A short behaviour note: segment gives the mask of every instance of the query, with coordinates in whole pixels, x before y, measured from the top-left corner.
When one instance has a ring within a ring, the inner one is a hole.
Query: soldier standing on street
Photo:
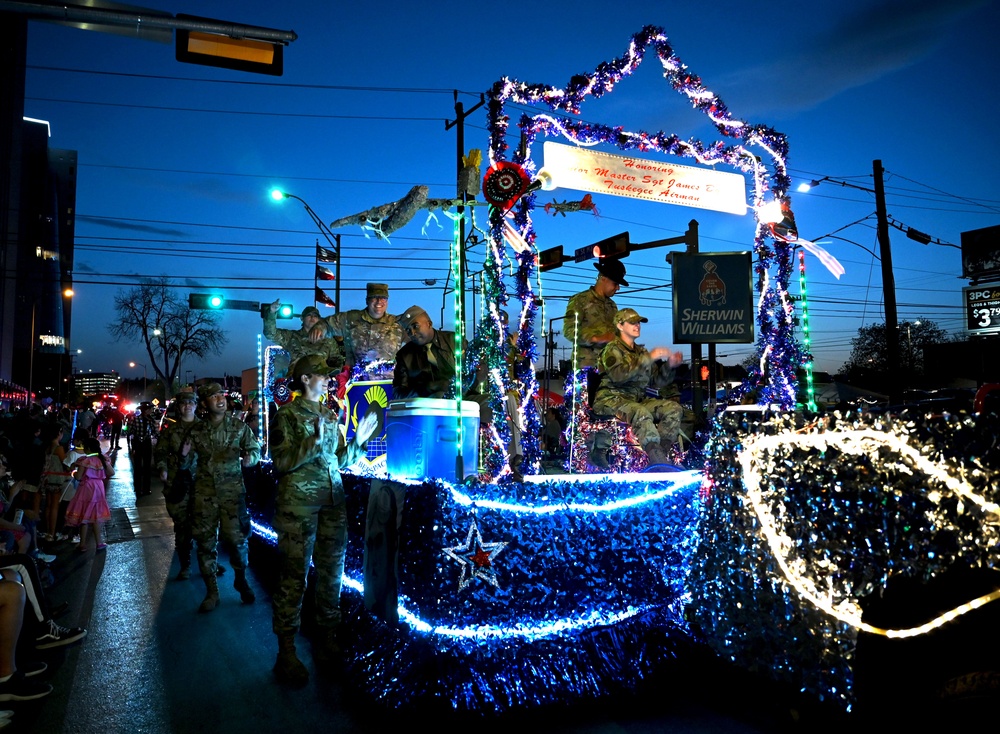
[[[345,311],[328,317],[313,328],[309,338],[314,342],[332,336],[344,338],[347,364],[353,369],[358,363],[389,362],[394,360],[396,352],[404,342],[404,336],[396,316],[387,313],[388,285],[379,283],[367,283],[366,309]]]
[[[670,463],[663,446],[670,446],[678,440],[683,410],[678,401],[646,397],[646,387],[660,388],[673,383],[674,369],[682,360],[681,354],[660,346],[649,351],[635,341],[640,336],[641,324],[649,322],[630,307],[617,312],[614,321],[619,334],[602,352],[598,365],[602,378],[593,406],[594,412],[601,415],[614,415],[630,425],[649,459],[650,465]],[[601,457],[595,457],[594,452],[605,448],[595,441],[590,460],[597,466],[601,466]]]
[[[220,530],[224,541],[229,545],[235,577],[234,585],[244,604],[254,603],[255,596],[246,579],[250,525],[242,468],[260,463],[260,445],[248,426],[229,414],[227,395],[217,382],[199,387],[198,394],[207,411],[206,419],[195,426],[181,448],[181,470],[196,466],[192,512],[194,537],[200,570],[208,592],[199,608],[200,612],[212,612],[220,601],[217,579],[217,548]]]
[[[193,465],[189,468],[180,469],[182,448],[194,427],[200,422],[196,417],[197,397],[191,387],[184,387],[174,397],[178,415],[177,420],[166,427],[159,437],[154,454],[157,470],[162,481],[166,508],[173,521],[175,537],[175,549],[180,562],[179,581],[190,578],[191,553],[193,544],[191,518],[191,504],[194,486],[194,474],[197,467]]]
[[[310,340],[310,331],[323,319],[315,306],[309,306],[303,309],[301,316],[302,327],[297,330],[276,328],[276,314],[280,306],[280,299],[274,301],[263,313],[263,333],[266,338],[280,346],[288,352],[292,362],[308,354],[318,354],[323,356],[330,367],[338,372],[345,362],[343,350],[338,342],[334,338],[323,339],[314,342]]]
[[[308,671],[296,655],[295,636],[300,626],[302,601],[311,559],[316,569],[316,608],[318,635],[314,642],[314,656],[321,664],[328,665],[335,661],[340,651],[335,635],[341,618],[340,594],[347,538],[347,510],[340,469],[349,466],[365,455],[365,444],[377,426],[377,416],[371,412],[362,418],[352,441],[348,443],[337,428],[337,416],[320,401],[327,387],[329,368],[321,355],[307,355],[292,365],[293,384],[303,392],[292,402],[281,407],[275,417],[271,430],[271,453],[275,468],[280,474],[274,520],[280,560],[278,585],[273,598],[273,630],[278,638],[279,649],[274,671],[279,682],[300,686],[308,682]]]

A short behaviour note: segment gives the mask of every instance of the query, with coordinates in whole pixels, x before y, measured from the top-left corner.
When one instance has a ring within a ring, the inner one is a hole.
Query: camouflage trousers
[[[612,395],[596,399],[592,410],[599,415],[613,415],[630,425],[641,447],[645,447],[649,442],[660,443],[668,446],[677,442],[680,433],[683,408],[677,401],[652,398],[639,402],[623,396]]]
[[[250,532],[250,519],[243,492],[235,498],[220,498],[214,495],[203,495],[195,492],[192,504],[192,534],[197,546],[197,553],[199,568],[203,578],[214,580],[217,572],[218,542],[220,531],[223,540],[229,547],[231,564],[235,571],[246,570],[248,563],[248,540]]]
[[[180,561],[181,568],[186,568],[190,566],[191,553],[193,545],[192,519],[192,498],[190,494],[186,494],[177,502],[165,502],[166,509],[174,524],[175,549]]]
[[[278,507],[275,513],[273,524],[278,536],[279,568],[279,580],[272,599],[273,607],[272,630],[278,635],[296,632],[300,628],[302,603],[311,559],[316,570],[315,597],[317,626],[327,628],[335,626],[341,621],[340,597],[347,538],[347,506],[343,501],[336,505]]]

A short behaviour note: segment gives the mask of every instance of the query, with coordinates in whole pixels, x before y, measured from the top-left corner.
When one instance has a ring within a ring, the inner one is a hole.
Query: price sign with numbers
[[[967,330],[973,334],[1000,333],[1000,283],[991,285],[982,285],[963,288],[963,294],[966,311]]]

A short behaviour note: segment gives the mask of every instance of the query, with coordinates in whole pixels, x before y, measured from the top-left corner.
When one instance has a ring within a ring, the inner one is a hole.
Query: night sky
[[[835,372],[845,360],[858,327],[885,321],[872,194],[826,182],[806,195],[795,193],[797,183],[826,176],[870,189],[873,159],[883,161],[889,217],[945,243],[960,245],[960,232],[1000,224],[1000,151],[993,127],[998,114],[1000,3],[968,0],[771,5],[772,13],[729,1],[702,5],[655,2],[606,3],[484,4],[204,2],[149,2],[146,7],[298,32],[299,38],[287,47],[282,78],[177,63],[171,46],[37,22],[30,23],[25,115],[51,123],[50,147],[79,151],[73,350],[81,349],[77,367],[141,377],[127,362],[150,363],[138,345],[113,343],[105,327],[113,318],[113,297],[144,277],[170,276],[182,294],[220,290],[233,299],[312,305],[315,241],[326,244],[301,205],[291,199],[275,205],[267,194],[276,185],[304,198],[326,223],[403,197],[416,183],[430,186],[430,197],[451,197],[455,192],[456,136],[444,123],[454,117],[453,89],[467,109],[501,77],[560,86],[624,52],[632,35],[647,25],[662,26],[679,58],[743,120],[767,125],[789,136],[793,207],[801,237],[822,243],[847,269],[839,280],[807,256],[815,368]],[[417,303],[450,329],[451,296],[444,297],[451,224],[439,212],[435,222],[419,216],[384,243],[353,227],[338,230],[343,236],[342,307],[363,308],[366,281],[389,283],[391,313]],[[576,248],[628,230],[634,243],[679,236],[693,217],[700,223],[702,252],[751,250],[754,218],[595,194],[598,212],[552,217],[536,209],[538,248]],[[891,229],[900,322],[929,318],[952,334],[963,330],[961,258],[957,247],[920,244]],[[652,52],[635,74],[580,111],[584,120],[711,141],[718,137],[711,125],[668,85]],[[630,284],[615,299],[651,318],[640,339],[648,347],[672,344],[670,270],[663,250],[649,250],[626,259]],[[236,374],[255,365],[259,315],[227,310],[222,320],[230,340],[222,356],[184,365],[194,375]],[[584,262],[544,274],[545,319],[562,316],[567,297],[594,282],[592,265]],[[466,148],[488,149],[485,109],[478,110],[466,123]],[[752,350],[752,345],[720,346],[721,361],[735,365]],[[582,198],[582,192],[563,189],[540,193],[537,204]],[[483,248],[468,254],[473,271],[481,268]]]

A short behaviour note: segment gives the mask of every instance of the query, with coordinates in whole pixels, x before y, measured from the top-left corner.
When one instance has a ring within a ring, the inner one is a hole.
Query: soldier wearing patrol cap
[[[276,324],[276,314],[280,307],[280,299],[273,302],[263,313],[263,333],[266,338],[282,347],[289,353],[292,362],[307,354],[319,354],[325,358],[330,367],[338,371],[345,361],[343,349],[335,338],[325,338],[314,342],[310,340],[310,332],[322,319],[319,310],[314,306],[308,306],[301,311],[301,329],[279,329]]]
[[[345,311],[328,317],[313,327],[309,340],[315,341],[332,336],[343,338],[347,363],[352,368],[359,363],[391,362],[405,337],[396,317],[387,312],[389,289],[387,284],[368,282],[366,292],[366,309]]]
[[[406,310],[399,318],[400,324],[409,339],[408,343],[399,349],[395,356],[395,365],[393,383],[393,398],[419,397],[434,398],[452,397],[454,393],[454,383],[456,366],[454,332],[435,329],[429,316],[422,307],[415,305]]]
[[[635,341],[641,334],[641,324],[649,321],[630,307],[616,311],[613,321],[618,333],[615,339],[604,348],[597,364],[602,377],[593,405],[594,412],[600,415],[613,415],[629,424],[647,455],[651,465],[670,463],[663,446],[669,446],[676,442],[680,433],[682,409],[678,401],[646,397],[646,387],[662,388],[673,382],[675,368],[682,360],[681,354],[664,347],[657,347],[649,351]],[[591,456],[593,464],[602,465],[599,452],[607,448],[597,436]]]
[[[336,637],[340,620],[340,593],[347,539],[347,510],[340,469],[349,466],[365,455],[365,444],[377,426],[377,416],[373,413],[366,414],[359,423],[354,437],[349,443],[338,429],[336,415],[321,402],[330,370],[320,355],[306,355],[292,365],[293,387],[302,391],[295,399],[278,410],[270,430],[270,449],[275,468],[279,474],[274,525],[278,535],[279,579],[273,598],[273,630],[278,639],[279,652],[273,671],[280,682],[298,686],[307,683],[308,671],[296,655],[295,636],[300,626],[302,602],[311,560],[316,570],[316,620],[319,634],[314,639],[314,659],[322,665],[334,664],[339,653]]]
[[[220,599],[217,578],[217,548],[220,531],[224,540],[230,548],[231,561],[235,573],[234,586],[244,604],[254,603],[255,596],[246,579],[250,525],[242,469],[258,463],[260,459],[260,445],[247,425],[229,414],[227,395],[219,383],[211,383],[198,388],[199,399],[207,412],[204,420],[195,426],[182,446],[180,469],[195,468],[192,532],[196,543],[200,571],[207,588],[207,594],[198,610],[202,612],[214,611]]]

